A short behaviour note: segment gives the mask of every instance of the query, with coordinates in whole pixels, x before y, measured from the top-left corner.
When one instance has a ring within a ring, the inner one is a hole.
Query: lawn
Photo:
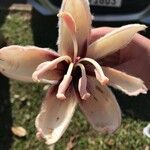
[[[121,107],[123,113],[122,114],[123,118],[121,128],[113,135],[101,135],[94,131],[88,123],[78,108],[73,118],[69,127],[63,136],[56,145],[55,148],[57,150],[71,149],[78,150],[150,150],[150,139],[143,136],[142,132],[143,128],[147,125],[150,118],[150,94],[146,95],[141,95],[135,98],[135,97],[130,98],[117,91],[114,91]],[[3,96],[0,96],[0,134],[0,150],[7,150],[10,144],[12,150],[47,150],[48,148],[42,141],[38,141],[35,136],[36,130],[34,125],[34,121],[36,116],[40,109],[41,102],[44,95],[48,86],[49,85],[45,85],[29,84],[10,80],[8,85],[7,83],[7,79],[1,77],[1,81],[4,82],[0,84],[0,94]],[[0,27],[1,34],[3,34],[8,45],[16,44],[23,45],[30,45],[34,43],[33,40],[32,31],[30,25],[30,13],[20,12],[13,12],[6,14],[6,19],[4,23]],[[26,137],[20,138],[10,133],[9,134],[9,130],[11,126],[21,126],[25,128],[28,133]]]

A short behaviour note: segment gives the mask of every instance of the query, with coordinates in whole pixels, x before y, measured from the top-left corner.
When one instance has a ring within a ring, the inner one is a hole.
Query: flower
[[[145,29],[145,25],[136,24],[126,25],[115,30],[90,44],[89,42],[91,29],[91,17],[88,0],[63,0],[61,9],[58,15],[59,19],[58,53],[46,48],[42,48],[31,46],[24,47],[15,45],[2,48],[0,51],[0,71],[5,75],[11,78],[19,80],[31,82],[33,81],[41,83],[49,83],[51,86],[48,91],[42,105],[41,111],[36,119],[37,137],[45,139],[46,144],[53,144],[59,140],[69,124],[77,105],[78,104],[90,123],[96,131],[103,132],[112,133],[120,126],[121,120],[121,112],[115,97],[111,91],[107,86],[108,85],[118,89],[129,95],[137,95],[140,93],[146,94],[147,90],[142,80],[112,68],[103,66],[100,65],[100,60],[106,56],[113,53],[127,45],[132,39],[135,33]]]

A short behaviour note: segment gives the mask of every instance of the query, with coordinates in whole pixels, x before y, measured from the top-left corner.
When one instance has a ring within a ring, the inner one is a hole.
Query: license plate
[[[122,0],[89,0],[91,6],[100,6],[113,7],[121,7]]]

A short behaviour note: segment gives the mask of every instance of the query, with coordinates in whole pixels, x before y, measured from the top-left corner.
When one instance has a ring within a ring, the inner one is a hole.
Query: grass
[[[120,150],[150,150],[150,139],[143,136],[142,131],[147,124],[150,119],[150,112],[149,114],[150,103],[148,99],[150,100],[150,95],[145,96],[141,95],[136,98],[130,98],[119,93],[114,91],[117,95],[120,104],[123,111],[123,119],[122,124],[119,130],[113,135],[101,135],[96,133],[87,122],[82,114],[78,108],[73,118],[69,127],[63,136],[56,145],[55,148],[57,150],[62,150],[69,148],[69,144],[74,150]],[[27,130],[28,134],[25,138],[19,138],[13,135],[13,139],[10,149],[15,150],[46,150],[49,148],[42,142],[37,140],[35,136],[36,130],[34,125],[34,121],[37,114],[40,109],[42,98],[45,94],[44,85],[28,84],[14,81],[10,80],[10,101],[12,109],[11,115],[13,122],[13,126],[23,126]],[[30,15],[17,12],[18,13],[10,13],[7,15],[5,23],[1,27],[1,31],[6,39],[9,45],[13,44],[30,45],[34,43],[31,29],[30,24]],[[2,143],[3,139],[0,139],[0,145],[7,144],[5,141]],[[2,135],[0,138],[4,138]],[[3,129],[0,130],[3,132]],[[5,133],[1,134],[4,135]]]

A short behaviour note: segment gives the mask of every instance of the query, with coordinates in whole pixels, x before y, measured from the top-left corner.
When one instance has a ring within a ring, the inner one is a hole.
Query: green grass
[[[74,138],[73,142],[75,150],[137,150],[150,150],[150,139],[143,136],[142,131],[147,124],[150,117],[147,110],[142,110],[146,107],[140,107],[146,105],[150,106],[150,104],[144,101],[150,98],[145,96],[140,96],[136,102],[133,97],[131,100],[131,104],[126,104],[130,101],[125,102],[125,107],[122,105],[125,115],[123,112],[123,119],[121,127],[114,135],[101,135],[96,133],[90,126],[87,122],[82,114],[78,108],[76,112],[69,127],[63,136],[56,145],[55,148],[57,150],[61,150],[66,149],[67,145],[71,138]],[[36,130],[34,125],[34,121],[37,114],[39,112],[42,99],[46,91],[43,90],[44,85],[30,84],[13,81],[10,81],[11,88],[10,89],[10,99],[12,107],[12,112],[13,126],[23,126],[27,130],[28,134],[25,138],[18,138],[14,135],[11,150],[48,150],[47,146],[42,142],[37,140],[35,136]],[[32,33],[30,26],[30,14],[14,13],[8,15],[4,24],[0,29],[7,41],[9,45],[14,44],[29,45],[33,44]],[[143,119],[138,113],[141,111],[142,116],[147,115],[147,119]],[[120,96],[121,94],[117,97],[128,99],[128,97]],[[136,103],[142,100],[142,105]],[[137,106],[137,109],[133,108]],[[142,112],[146,112],[143,115]]]

